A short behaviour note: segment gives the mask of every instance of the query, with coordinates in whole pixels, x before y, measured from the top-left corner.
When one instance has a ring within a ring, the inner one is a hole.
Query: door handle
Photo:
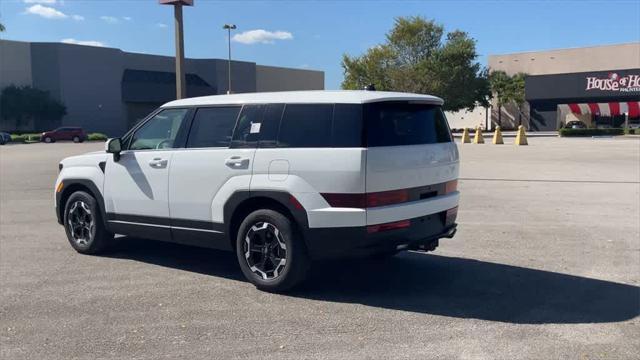
[[[249,158],[244,157],[240,156],[233,156],[231,157],[226,159],[225,161],[225,165],[232,168],[244,168],[248,167],[249,162]]]
[[[149,164],[150,166],[156,168],[163,168],[167,166],[168,160],[160,158],[155,158],[151,160],[150,159]]]

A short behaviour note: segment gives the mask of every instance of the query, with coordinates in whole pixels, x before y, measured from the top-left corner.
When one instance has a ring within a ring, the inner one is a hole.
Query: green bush
[[[108,138],[108,136],[104,134],[100,133],[89,133],[87,139],[87,140],[92,141],[106,141]]]
[[[608,136],[623,135],[624,131],[622,128],[593,128],[581,129],[565,128],[561,128],[558,132],[561,137],[579,137],[602,136]]]
[[[27,133],[23,134],[11,134],[11,138],[12,142],[21,143],[27,143],[40,142],[41,140],[41,134],[31,133]]]

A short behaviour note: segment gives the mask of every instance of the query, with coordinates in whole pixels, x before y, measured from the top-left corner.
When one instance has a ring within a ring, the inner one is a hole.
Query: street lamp
[[[238,27],[234,24],[225,24],[222,28],[228,30],[228,87],[227,94],[231,94],[231,34],[230,36],[231,30],[234,30]]]

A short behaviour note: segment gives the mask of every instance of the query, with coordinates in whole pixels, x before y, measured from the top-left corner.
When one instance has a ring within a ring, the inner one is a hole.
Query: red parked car
[[[85,141],[87,137],[86,132],[82,128],[78,127],[61,127],[51,131],[43,132],[41,136],[41,141],[48,143],[54,142],[60,140],[71,140],[76,143]]]

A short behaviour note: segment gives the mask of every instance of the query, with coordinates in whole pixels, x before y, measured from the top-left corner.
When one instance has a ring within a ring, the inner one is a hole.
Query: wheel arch
[[[64,185],[62,191],[56,194],[56,214],[59,222],[62,226],[64,217],[64,210],[66,206],[66,202],[73,193],[79,191],[85,191],[95,198],[98,204],[99,209],[102,221],[107,229],[108,228],[105,213],[104,199],[97,187],[92,181],[84,179],[64,179],[63,181]]]
[[[256,210],[263,209],[271,209],[279,212],[286,216],[295,223],[304,239],[304,234],[308,226],[308,220],[306,212],[299,204],[291,194],[285,191],[238,191],[233,194],[226,203],[224,207],[224,222],[226,225],[226,229],[232,249],[235,249],[236,234],[243,219],[250,213]]]

